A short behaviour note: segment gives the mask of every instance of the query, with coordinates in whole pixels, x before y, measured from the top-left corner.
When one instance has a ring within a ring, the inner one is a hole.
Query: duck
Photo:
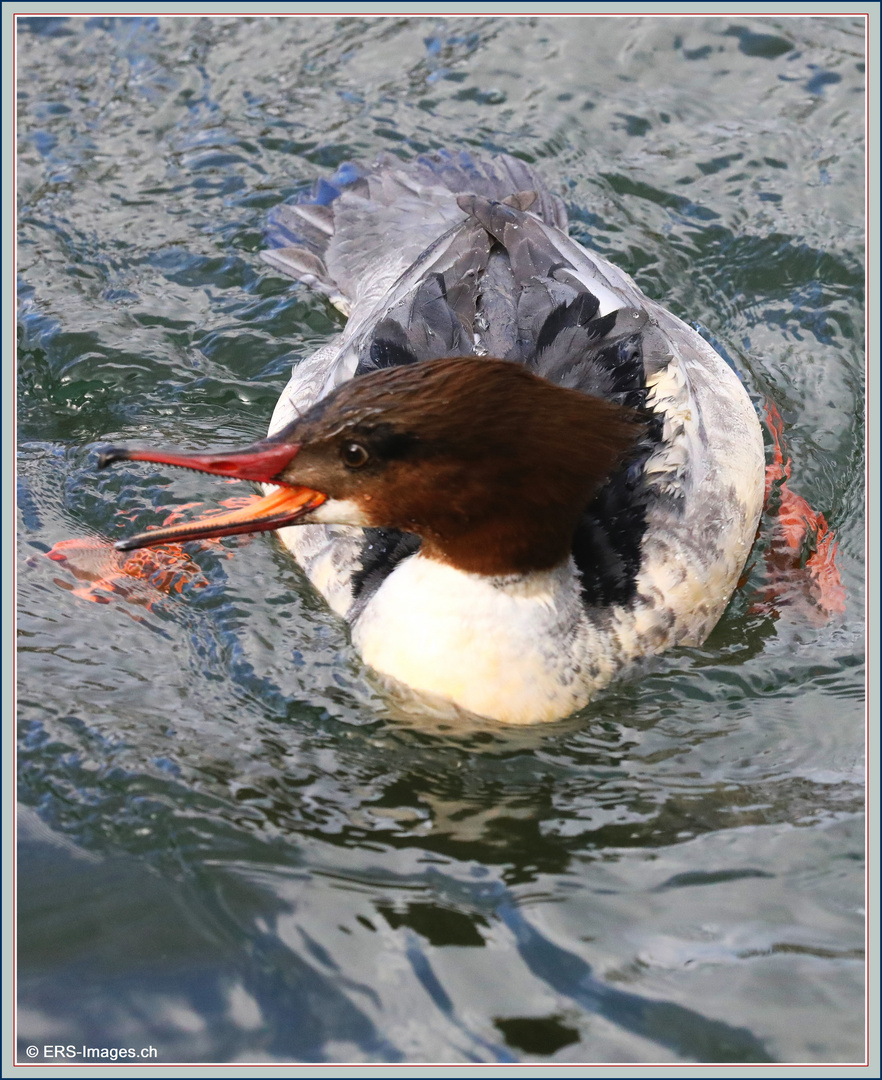
[[[264,259],[270,267],[325,295],[347,318],[342,330],[295,366],[273,414],[267,436],[245,449],[201,452],[110,446],[99,456],[101,468],[117,461],[150,462],[258,482],[266,494],[247,507],[137,534],[117,543],[119,550],[273,530],[335,613],[347,622],[354,647],[381,682],[450,712],[514,725],[557,721],[581,711],[620,674],[668,648],[701,645],[721,618],[744,569],[755,538],[764,497],[764,447],[758,415],[739,377],[698,332],[642,292],[631,277],[569,236],[566,206],[530,164],[512,155],[441,151],[409,161],[384,155],[369,165],[346,163],[297,202],[280,204],[270,213]]]

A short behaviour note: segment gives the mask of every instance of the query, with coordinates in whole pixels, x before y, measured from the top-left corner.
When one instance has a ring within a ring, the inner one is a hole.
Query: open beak
[[[313,489],[286,484],[277,477],[297,455],[301,445],[265,440],[239,452],[189,455],[168,452],[112,447],[99,456],[98,467],[103,468],[117,461],[144,461],[182,467],[223,476],[279,485],[272,493],[243,508],[227,513],[205,516],[191,522],[150,530],[121,541],[115,545],[118,550],[127,551],[174,541],[197,540],[278,529],[296,522],[325,501],[328,496]]]

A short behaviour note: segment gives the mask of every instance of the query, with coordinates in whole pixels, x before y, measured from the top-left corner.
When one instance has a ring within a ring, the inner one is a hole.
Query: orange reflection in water
[[[58,586],[87,601],[106,604],[117,598],[150,607],[159,594],[181,593],[185,587],[202,588],[208,584],[208,579],[189,553],[195,543],[223,550],[218,540],[189,542],[186,547],[176,542],[129,552],[119,552],[108,539],[77,538],[58,542],[46,555],[82,584],[74,585],[71,581],[60,578],[53,579]],[[259,496],[230,497],[204,515],[220,514],[257,502]],[[204,505],[195,501],[176,507],[158,527],[164,527],[175,524],[188,515],[184,512]],[[131,513],[121,512],[122,516],[131,518]]]

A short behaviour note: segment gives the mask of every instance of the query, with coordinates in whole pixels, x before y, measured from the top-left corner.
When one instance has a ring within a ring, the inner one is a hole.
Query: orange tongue
[[[125,551],[169,542],[204,539],[278,529],[297,520],[322,504],[327,499],[324,494],[305,487],[279,487],[265,497],[229,513],[204,516],[191,522],[148,530],[115,544],[116,550]]]

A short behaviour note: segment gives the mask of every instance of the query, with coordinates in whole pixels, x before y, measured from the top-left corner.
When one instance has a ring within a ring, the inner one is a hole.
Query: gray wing
[[[405,166],[397,159],[383,154],[369,170],[346,162],[330,180],[319,180],[309,198],[276,208],[270,216],[267,233],[270,249],[261,256],[275,268],[327,294],[348,316],[381,297],[437,238],[465,217],[454,196],[466,191],[499,201],[520,191],[534,191],[533,211],[554,227],[566,232],[567,218],[564,206],[529,165],[506,154],[487,160],[444,151],[422,156]]]

